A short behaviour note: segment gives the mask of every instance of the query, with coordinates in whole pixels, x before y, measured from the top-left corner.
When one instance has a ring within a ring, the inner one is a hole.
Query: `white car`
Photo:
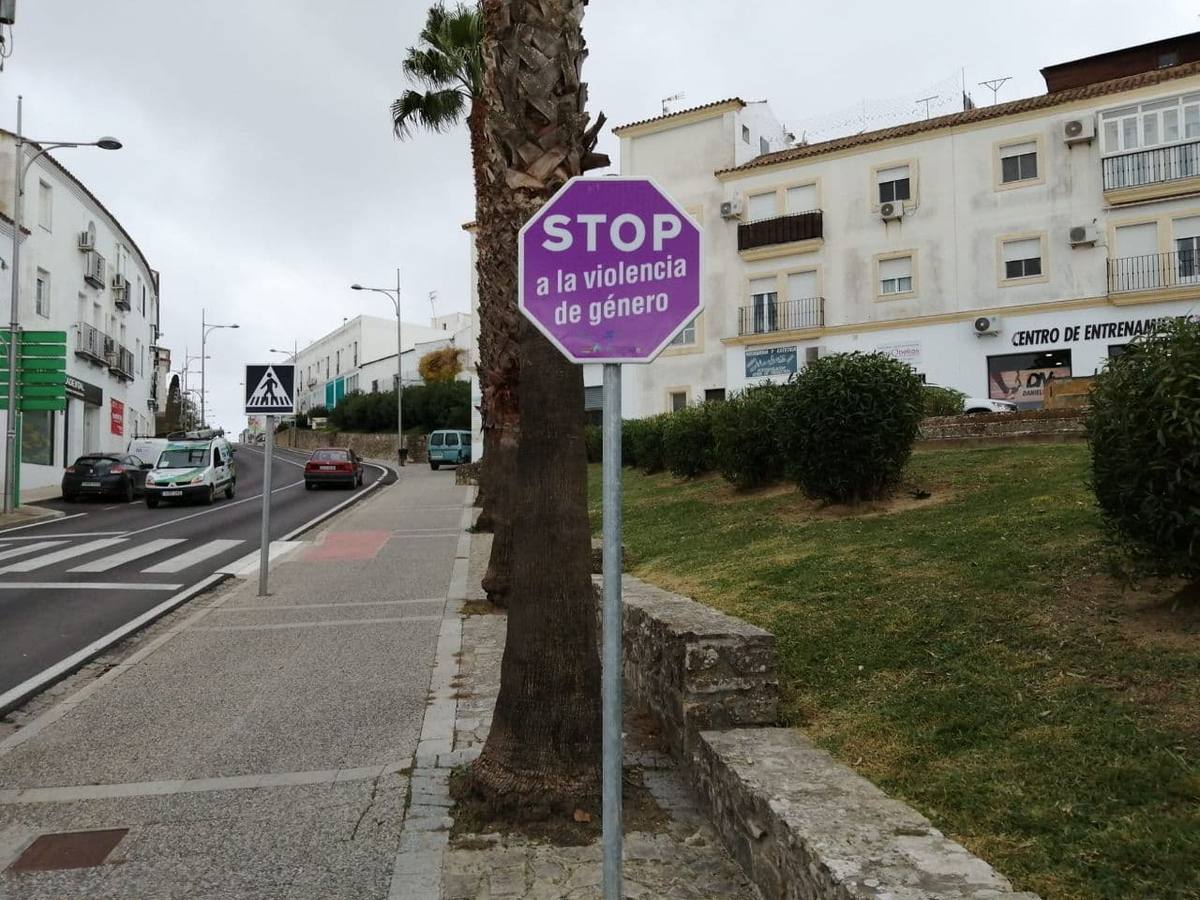
[[[993,413],[1016,412],[1018,408],[1016,404],[1010,401],[965,396],[963,402],[962,412],[966,414],[981,413]],[[948,390],[955,390],[942,385],[927,382],[924,387],[937,388]]]

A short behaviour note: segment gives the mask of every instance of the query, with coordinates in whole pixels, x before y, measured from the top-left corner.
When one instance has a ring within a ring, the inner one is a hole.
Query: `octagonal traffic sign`
[[[519,308],[574,363],[647,363],[652,361],[701,310],[701,231],[689,215],[650,179],[630,177],[577,177],[570,180],[521,229],[519,243]]]

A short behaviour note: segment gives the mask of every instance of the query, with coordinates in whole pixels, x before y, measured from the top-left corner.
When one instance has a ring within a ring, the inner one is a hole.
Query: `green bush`
[[[962,415],[963,411],[963,405],[966,395],[954,389],[937,386],[925,386],[924,391],[924,416],[929,417]]]
[[[704,403],[685,407],[664,417],[662,428],[662,448],[663,466],[679,478],[691,478],[710,470],[712,454],[712,437],[710,404]]]
[[[779,444],[778,420],[780,403],[789,387],[785,385],[766,384],[750,388],[721,404],[712,404],[713,466],[729,481],[740,488],[749,488],[777,481],[784,476],[784,459]]]
[[[829,356],[810,363],[785,389],[779,408],[780,443],[790,473],[809,496],[831,502],[845,503],[881,498],[896,484],[910,455],[923,412],[923,384],[908,365],[880,354],[851,353]]]
[[[649,475],[664,470],[663,451],[663,427],[667,414],[662,414],[641,419],[627,421],[623,424],[629,433],[628,441],[631,451],[632,465],[639,467]]]
[[[416,429],[421,435],[440,428],[459,428],[466,429],[470,427],[470,384],[464,380],[405,386],[403,396],[403,411],[405,430]],[[356,391],[346,395],[338,405],[328,412],[329,423],[335,430],[353,432],[380,432],[395,431],[397,424],[397,399],[394,391],[365,393]],[[310,410],[309,416],[317,415],[317,410]]]
[[[1156,334],[1134,342],[1097,377],[1092,390],[1087,425],[1092,462],[1092,486],[1108,526],[1121,545],[1145,568],[1160,573],[1200,579],[1200,321],[1172,320]]]
[[[598,463],[602,461],[602,430],[599,426],[593,425],[586,425],[584,432],[585,446],[588,463]]]

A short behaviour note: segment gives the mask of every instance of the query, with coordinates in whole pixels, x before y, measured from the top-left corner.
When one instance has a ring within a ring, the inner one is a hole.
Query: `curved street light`
[[[2,510],[7,514],[19,505],[19,499],[12,496],[16,475],[16,440],[18,416],[16,396],[15,358],[19,331],[20,247],[23,201],[25,192],[24,179],[33,163],[51,150],[64,148],[95,147],[106,150],[118,150],[123,144],[112,136],[103,136],[94,141],[34,141],[22,136],[22,113],[23,97],[18,95],[14,158],[15,169],[11,263],[11,295],[10,322],[8,338],[10,353],[6,422],[5,455]],[[31,144],[39,150],[25,161],[25,144]]]
[[[205,310],[202,308],[202,333],[201,368],[201,420],[200,427],[207,427],[205,399],[206,360],[205,349],[207,338],[212,331],[225,328],[236,329],[241,327],[237,324],[208,324],[205,319]]]
[[[402,343],[401,298],[401,272],[399,266],[396,271],[396,289],[390,289],[366,287],[357,283],[350,285],[352,290],[374,292],[383,294],[391,300],[394,306],[397,324],[397,363],[396,384],[398,421],[397,426],[397,454],[399,465],[404,466],[406,462],[403,444],[403,407],[402,358],[403,348]]]

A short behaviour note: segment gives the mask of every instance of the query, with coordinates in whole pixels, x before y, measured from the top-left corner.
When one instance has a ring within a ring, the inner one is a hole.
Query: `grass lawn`
[[[1082,445],[1038,445],[1000,449],[926,452],[913,456],[908,481],[933,495],[884,514],[847,515],[821,510],[788,487],[738,495],[716,476],[683,483],[670,476],[626,472],[625,538],[635,574],[762,626],[777,635],[786,724],[798,726],[847,764],[914,807],[1024,888],[1051,900],[1063,898],[1198,898],[1200,889],[1200,604],[1171,597],[1178,584],[1149,583],[1130,588],[1111,575],[1097,511],[1086,487],[1087,451]],[[592,525],[599,530],[599,466],[591,467]]]

